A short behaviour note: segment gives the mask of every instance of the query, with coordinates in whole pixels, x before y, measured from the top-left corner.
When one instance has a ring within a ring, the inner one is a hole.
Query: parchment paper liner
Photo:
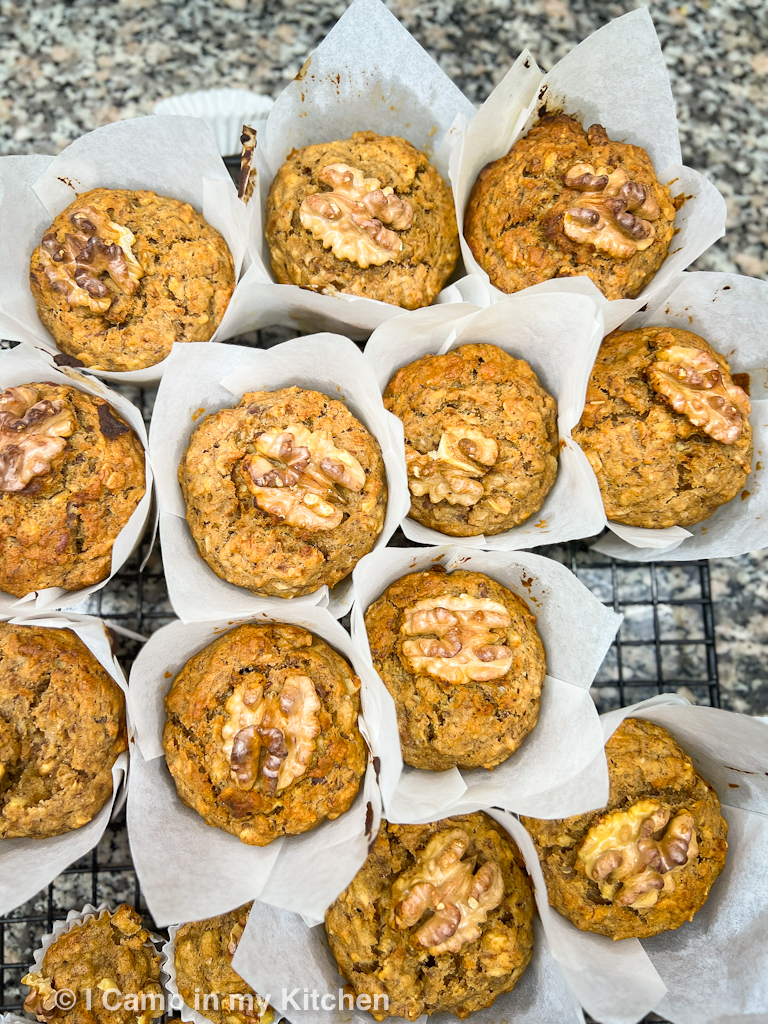
[[[588,378],[603,336],[602,312],[607,303],[588,278],[573,278],[566,287],[553,291],[549,282],[510,296],[483,310],[469,303],[444,304],[404,314],[376,329],[366,346],[365,357],[371,362],[382,393],[397,369],[429,354],[443,354],[469,343],[490,343],[529,363],[542,385],[557,401],[560,447],[557,479],[540,509],[519,526],[492,536],[452,538],[409,517],[401,523],[407,538],[420,543],[439,544],[456,541],[467,547],[509,551],[594,535],[606,521],[596,478],[583,453],[570,434],[582,415]]]
[[[265,350],[214,344],[175,344],[167,362],[170,369],[159,390],[152,418],[150,443],[157,475],[161,539],[168,590],[174,609],[183,621],[208,620],[214,615],[243,615],[260,609],[265,601],[244,588],[222,581],[199,555],[185,518],[186,509],[178,479],[178,467],[192,432],[206,414],[238,405],[244,392],[296,386],[316,390],[347,403],[348,408],[379,441],[386,470],[388,494],[385,524],[374,547],[384,547],[410,506],[403,455],[403,436],[400,422],[384,410],[379,391],[367,360],[350,340],[337,335],[321,334],[289,341]],[[327,585],[302,598],[269,598],[279,616],[281,606],[327,604],[334,615],[343,616],[352,604],[351,574],[329,593]]]
[[[138,741],[132,749],[132,781],[128,797],[128,827],[133,857],[147,902],[158,925],[210,918],[255,898],[300,912],[315,924],[365,860],[369,838],[379,826],[381,799],[378,786],[389,795],[396,787],[402,765],[394,715],[386,704],[383,684],[361,657],[343,627],[322,607],[263,601],[260,611],[242,618],[185,624],[177,621],[155,633],[141,651],[130,674],[130,701]],[[162,733],[165,724],[164,697],[178,672],[191,657],[223,633],[244,622],[292,622],[310,630],[340,653],[361,679],[361,729],[370,750],[368,770],[352,807],[334,821],[327,821],[303,835],[279,838],[265,847],[248,846],[234,836],[206,824],[200,816],[181,802],[163,756]]]
[[[58,836],[41,839],[0,839],[0,915],[7,914],[33,897],[67,867],[81,858],[98,844],[112,816],[118,812],[124,802],[129,759],[127,751],[118,755],[112,768],[112,794],[89,822],[79,828]],[[69,628],[78,636],[127,697],[127,683],[120,666],[112,653],[108,635],[102,621],[90,616],[60,613],[30,613],[12,618],[2,614],[0,621],[8,621],[14,625],[27,625],[42,628]],[[128,721],[129,738],[132,730]]]
[[[150,519],[153,488],[153,474],[149,455],[147,433],[141,413],[132,403],[97,379],[68,367],[56,367],[49,353],[28,345],[22,345],[0,353],[0,389],[23,384],[47,381],[60,385],[71,386],[85,393],[102,398],[115,408],[136,433],[144,449],[145,457],[145,493],[113,544],[111,569],[108,578],[88,587],[70,591],[54,587],[33,591],[21,598],[0,591],[0,616],[35,610],[47,610],[64,607],[74,607],[91,594],[103,588],[124,564],[139,544]]]
[[[603,26],[578,45],[547,74],[543,75],[526,49],[485,102],[473,120],[459,129],[459,140],[452,152],[450,164],[458,221],[461,226],[470,192],[479,173],[487,163],[502,157],[545,113],[562,111],[579,119],[587,127],[597,121],[605,127],[611,139],[640,145],[648,152],[661,183],[668,185],[674,197],[683,193],[687,197],[674,222],[679,233],[673,237],[666,261],[636,299],[611,300],[604,313],[607,333],[647,303],[656,304],[673,290],[676,277],[725,232],[726,207],[722,196],[704,176],[682,164],[674,102],[664,59],[649,11],[643,6]],[[468,275],[477,275],[485,285],[488,302],[498,301],[506,294],[491,285],[487,273],[480,268],[461,234],[462,255]],[[552,283],[560,286],[568,279],[558,279]]]
[[[243,205],[222,161],[210,129],[198,118],[153,115],[109,124],[77,139],[56,157],[36,155],[0,157],[0,328],[5,338],[27,342],[56,353],[55,343],[38,318],[28,279],[30,256],[54,218],[74,200],[77,194],[98,187],[148,190],[190,203],[227,240],[235,265],[235,281],[239,279],[251,232],[257,230],[259,219],[255,204]],[[249,301],[239,283],[214,338],[221,341],[247,329]],[[91,370],[98,376],[111,381],[146,385],[158,382],[164,371],[167,359],[152,366],[132,371]]]

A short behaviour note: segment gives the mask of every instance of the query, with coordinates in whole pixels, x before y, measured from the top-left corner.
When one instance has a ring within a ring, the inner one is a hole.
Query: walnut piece
[[[503,605],[487,598],[473,598],[465,594],[457,597],[447,595],[422,600],[405,610],[400,634],[419,637],[402,643],[402,657],[406,668],[413,674],[424,673],[451,683],[462,683],[470,681],[489,681],[506,675],[512,667],[513,650],[501,642],[507,638],[493,630],[507,630],[511,625],[510,615]]]
[[[497,461],[499,454],[498,444],[494,438],[489,437],[478,428],[471,426],[453,427],[442,433],[437,450],[422,454],[406,444],[405,455],[410,490],[416,496],[428,495],[433,504],[446,499],[451,505],[472,506],[483,497],[484,487],[480,480]]]
[[[30,386],[11,387],[0,393],[0,492],[22,492],[32,479],[49,473],[53,459],[65,449],[67,437],[71,436],[76,428],[76,421],[73,413],[64,407],[64,402],[58,399],[38,401],[39,392]]]
[[[655,905],[661,892],[672,893],[681,872],[698,854],[693,816],[687,811],[681,811],[670,821],[670,811],[651,798],[637,802],[625,811],[615,811],[607,815],[590,829],[577,854],[577,863],[587,877],[597,882],[601,895],[605,899],[633,909],[646,909]]]
[[[290,425],[284,430],[262,431],[256,437],[255,446],[259,454],[245,456],[242,465],[244,479],[259,508],[296,528],[312,530],[332,530],[343,521],[344,498],[337,485],[357,493],[365,486],[365,473],[359,462],[346,451],[335,446],[331,437],[322,430],[312,431],[301,425]]]
[[[629,178],[624,168],[596,167],[590,164],[576,163],[565,173],[564,180],[565,187],[581,193],[579,199],[574,199],[564,214],[563,229],[569,238],[579,243],[590,243],[613,258],[626,259],[652,245],[655,238],[655,228],[651,222],[659,218],[660,211],[651,189]]]
[[[238,683],[224,706],[229,717],[221,729],[222,751],[231,768],[231,776],[239,788],[250,791],[260,779],[263,792],[273,795],[285,789],[304,774],[311,760],[320,730],[318,715],[321,705],[311,678],[296,674],[287,676],[282,683],[265,691],[263,684]]]
[[[402,249],[402,242],[396,232],[408,229],[413,221],[413,208],[409,202],[396,196],[392,187],[381,188],[381,182],[376,178],[365,178],[361,171],[342,163],[324,166],[317,175],[321,182],[331,186],[332,191],[315,193],[306,197],[300,205],[300,223],[326,248],[330,248],[336,258],[355,262],[364,269],[372,265],[379,266],[393,260]]]
[[[751,403],[746,393],[732,381],[730,374],[722,370],[711,354],[699,349],[674,345],[657,352],[657,359],[648,367],[646,374],[653,389],[667,399],[674,410],[685,415],[693,425],[724,444],[732,444],[740,437],[743,430],[743,418],[751,413]]]
[[[504,882],[500,866],[495,861],[486,861],[475,874],[476,857],[463,859],[469,844],[469,835],[463,829],[452,829],[433,836],[412,867],[401,874],[393,884],[392,894],[394,907],[392,923],[396,929],[412,928],[419,923],[426,912],[431,911],[431,916],[411,934],[411,941],[427,949],[434,955],[459,952],[462,946],[480,938],[488,913],[500,904],[504,894]]]
[[[31,990],[26,997],[23,1004],[26,1011],[35,1015],[38,1021],[51,1021],[60,1013],[57,1003],[57,994],[51,983],[50,979],[46,978],[41,972],[29,973],[22,979],[22,983],[30,986]]]
[[[110,290],[99,275],[108,274],[115,286],[127,294],[135,294],[144,272],[130,249],[136,238],[129,229],[114,222],[89,204],[67,214],[74,231],[66,234],[64,242],[60,242],[52,232],[46,233],[41,240],[40,253],[41,263],[53,290],[61,292],[70,307],[83,306],[94,312],[103,313],[109,309],[114,299],[114,292]]]

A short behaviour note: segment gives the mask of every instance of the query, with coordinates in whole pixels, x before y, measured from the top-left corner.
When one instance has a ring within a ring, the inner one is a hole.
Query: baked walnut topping
[[[401,656],[408,671],[414,674],[425,673],[449,682],[487,681],[505,676],[512,668],[513,650],[504,644],[507,635],[500,636],[495,630],[507,630],[511,625],[511,617],[504,605],[487,598],[474,598],[464,594],[458,597],[447,595],[420,601],[405,610],[400,634],[419,638],[403,642]]]
[[[449,429],[442,433],[437,450],[422,454],[406,444],[405,457],[410,491],[416,496],[428,495],[433,505],[445,499],[452,505],[473,506],[484,496],[484,485],[480,480],[497,461],[499,454],[498,442],[478,428],[471,426],[463,426]]]
[[[311,194],[302,201],[299,213],[302,226],[311,232],[314,239],[320,241],[325,248],[330,248],[337,259],[345,259],[356,263],[364,269],[372,265],[379,266],[393,260],[402,249],[402,242],[396,232],[408,229],[413,221],[413,208],[409,202],[396,196],[392,187],[382,188],[378,178],[365,178],[361,171],[342,163],[325,165],[317,176],[322,183],[331,186],[332,191]]]
[[[99,275],[106,273],[118,289],[131,295],[136,292],[144,272],[132,252],[135,237],[129,229],[114,222],[89,204],[69,213],[68,218],[74,230],[61,243],[53,233],[46,233],[41,240],[40,251],[41,262],[52,288],[62,293],[70,307],[83,306],[94,312],[104,313],[110,308],[115,295]]]
[[[694,829],[694,817],[686,810],[681,811],[670,821],[671,812],[652,799],[644,799],[624,811],[615,811],[607,815],[590,829],[577,854],[577,866],[589,878],[596,881],[603,899],[634,909],[646,909],[655,905],[661,892],[670,893],[675,890],[676,880],[684,869],[698,854],[698,846]]]
[[[630,179],[623,168],[597,167],[584,163],[576,163],[565,173],[564,182],[566,188],[582,193],[578,199],[574,199],[564,214],[563,229],[569,238],[579,243],[590,243],[613,258],[626,259],[652,246],[656,236],[653,222],[659,218],[660,211],[651,189]]]
[[[489,912],[499,906],[504,895],[504,882],[500,866],[493,860],[486,861],[475,873],[476,857],[463,859],[469,845],[469,835],[462,829],[452,829],[433,836],[417,859],[415,864],[397,878],[392,887],[394,908],[392,926],[398,930],[417,926],[426,912],[432,915],[410,935],[412,943],[427,948],[432,955],[460,952],[462,946],[478,939]]]
[[[241,465],[246,484],[259,508],[294,527],[311,530],[331,530],[342,523],[344,511],[344,498],[339,486],[358,493],[365,486],[365,473],[359,462],[346,451],[335,446],[331,437],[324,430],[312,431],[301,425],[290,425],[284,430],[263,431],[256,435],[255,446],[259,455],[247,455]]]
[[[751,404],[747,395],[709,353],[699,349],[673,345],[656,353],[656,360],[647,368],[646,375],[654,391],[665,397],[674,410],[685,415],[693,425],[724,444],[733,444],[741,435],[743,428],[743,418],[751,413]]]
[[[9,387],[0,394],[0,491],[11,492],[23,491],[32,480],[50,472],[52,460],[65,449],[67,443],[65,439],[73,434],[76,428],[76,420],[73,412],[66,408],[62,400],[38,400],[39,392],[30,386]]]
[[[280,686],[265,693],[263,685],[246,682],[237,685],[224,706],[229,717],[221,729],[222,752],[231,766],[231,775],[240,789],[251,790],[260,779],[263,791],[269,794],[279,793],[304,774],[315,750],[315,740],[321,731],[318,716],[321,704],[312,681],[307,675],[288,675]]]

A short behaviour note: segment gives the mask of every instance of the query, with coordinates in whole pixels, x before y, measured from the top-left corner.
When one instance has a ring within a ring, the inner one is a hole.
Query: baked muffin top
[[[431,304],[454,269],[459,253],[458,233],[451,191],[425,155],[404,139],[361,130],[348,139],[312,145],[293,151],[275,176],[267,200],[266,238],[269,244],[273,271],[279,283],[296,285],[331,295],[338,293],[362,296],[412,309]]]
[[[527,363],[490,344],[467,344],[443,355],[428,355],[398,370],[385,389],[384,406],[403,422],[412,519],[450,536],[494,535],[520,524],[540,509],[556,478],[559,450],[556,404]]]
[[[237,836],[244,844],[265,846],[280,836],[307,832],[326,818],[334,819],[350,808],[366,766],[366,749],[358,727],[360,681],[344,659],[318,637],[292,624],[243,625],[229,631],[191,658],[174,680],[165,699],[166,719],[163,742],[167,762],[180,798],[209,824]]]
[[[549,902],[580,929],[606,935],[614,939],[649,937],[678,927],[700,910],[725,863],[727,827],[715,790],[696,772],[690,758],[663,728],[645,719],[625,719],[605,746],[611,788],[608,804],[603,808],[561,820],[522,819],[537,848],[548,890]]]
[[[157,364],[168,355],[174,342],[208,341],[218,326],[235,288],[233,259],[223,238],[189,204],[145,190],[135,191],[99,188],[81,194],[54,221],[31,256],[30,284],[40,318],[60,349],[90,368],[114,371],[132,371]]]
[[[351,572],[358,560],[372,548],[384,524],[387,495],[384,466],[378,442],[350,412],[344,403],[317,392],[295,388],[247,393],[238,406],[209,415],[194,431],[178,471],[187,510],[187,520],[201,556],[219,577],[264,596],[291,597],[311,593],[326,583],[331,588]]]
[[[589,381],[584,412],[573,434],[597,475],[607,519],[628,525],[651,528],[692,525],[709,517],[720,506],[734,498],[745,485],[752,461],[751,405],[747,394],[733,382],[727,361],[699,336],[676,328],[651,327],[630,331],[615,331],[603,341]]]
[[[423,1013],[449,1012],[463,1019],[476,1010],[492,1005],[498,996],[513,989],[531,958],[533,946],[533,896],[519,851],[505,831],[484,813],[474,813],[423,825],[395,825],[382,820],[377,838],[362,869],[326,913],[326,932],[340,971],[358,995],[370,995],[373,1017],[380,1021],[389,1016],[415,1020]]]
[[[145,493],[144,449],[134,431],[107,402],[66,385],[44,382],[8,388],[0,394],[0,589],[17,597],[51,586],[73,591],[104,580],[110,573],[112,545]]]
[[[674,231],[675,207],[668,188],[658,182],[651,160],[641,147],[611,140],[603,127],[597,123],[585,130],[575,118],[560,114],[543,117],[505,156],[487,165],[480,173],[470,195],[464,222],[464,235],[475,258],[495,286],[508,294],[552,278],[588,275],[609,299],[635,298],[663,264]]]

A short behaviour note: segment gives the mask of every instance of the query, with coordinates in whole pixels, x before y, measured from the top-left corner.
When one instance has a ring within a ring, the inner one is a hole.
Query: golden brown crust
[[[327,294],[341,293],[366,297],[412,309],[431,304],[455,267],[460,252],[452,193],[426,156],[403,138],[381,136],[369,131],[355,132],[350,139],[312,145],[292,152],[273,180],[267,201],[266,235],[270,248],[273,271],[279,283],[292,284]],[[324,166],[341,162],[379,180],[412,205],[414,214],[411,226],[397,233],[403,245],[393,261],[365,268],[348,259],[339,259],[301,224],[299,207],[306,197],[329,189],[317,177]]]
[[[702,908],[716,879],[725,864],[727,823],[720,813],[719,799],[713,788],[696,772],[689,757],[663,728],[643,719],[625,719],[606,745],[611,793],[606,807],[561,820],[522,819],[537,848],[548,889],[549,903],[581,929],[619,939],[631,937],[645,938],[680,926]],[[626,809],[649,797],[673,814],[686,810],[693,816],[698,852],[682,870],[672,892],[661,892],[655,905],[640,910],[603,899],[596,883],[578,869],[577,852],[591,828],[610,811]]]
[[[95,312],[85,306],[71,306],[61,291],[54,290],[45,269],[45,256],[40,246],[33,252],[30,268],[30,285],[42,323],[53,336],[58,347],[87,366],[112,371],[130,371],[154,365],[169,355],[173,342],[207,341],[218,327],[235,287],[233,259],[223,238],[189,204],[151,192],[99,188],[82,194],[55,219],[46,233],[63,243],[74,228],[69,215],[87,206],[133,233],[132,251],[144,274],[133,295],[121,288],[104,272],[98,276],[113,298],[105,312]]]
[[[741,435],[733,444],[725,444],[707,435],[652,388],[646,373],[660,351],[674,345],[707,351],[725,371],[729,369],[726,360],[699,336],[677,328],[651,327],[630,331],[616,331],[604,339],[590,377],[584,413],[572,436],[584,451],[597,476],[608,520],[628,525],[651,528],[692,525],[709,517],[718,507],[734,498],[745,485],[752,461],[752,427],[745,417]]]
[[[489,275],[492,284],[508,294],[548,279],[587,274],[609,299],[636,298],[665,260],[674,229],[675,209],[668,189],[659,183],[648,155],[638,146],[611,141],[602,126],[594,125],[586,131],[577,120],[562,114],[546,116],[504,156],[483,168],[471,192],[465,216],[464,234],[475,259]],[[563,218],[566,210],[584,194],[563,184],[567,170],[578,164],[624,168],[630,180],[640,183],[653,194],[661,215],[653,222],[656,237],[651,246],[626,258],[615,258],[587,243],[574,241],[564,233]]]

